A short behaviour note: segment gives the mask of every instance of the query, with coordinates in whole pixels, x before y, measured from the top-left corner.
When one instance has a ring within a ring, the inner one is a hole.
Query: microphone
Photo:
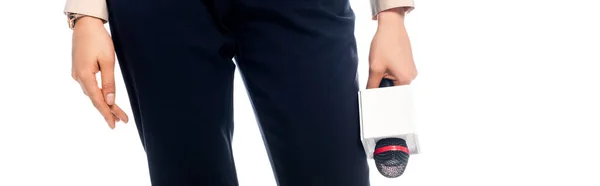
[[[403,174],[407,166],[410,155],[418,154],[420,150],[415,126],[412,93],[410,89],[410,85],[394,86],[392,80],[383,78],[378,89],[367,89],[359,91],[359,99],[361,131],[361,140],[366,154],[369,159],[374,159],[376,167],[380,174],[388,178],[397,178]]]
[[[390,178],[395,178],[401,176],[404,172],[406,168],[410,154],[408,147],[405,140],[401,138],[385,138],[377,141],[375,149],[373,153],[373,158],[378,171],[385,177]],[[379,87],[381,88],[394,86],[393,81],[389,79],[384,78],[381,82]]]

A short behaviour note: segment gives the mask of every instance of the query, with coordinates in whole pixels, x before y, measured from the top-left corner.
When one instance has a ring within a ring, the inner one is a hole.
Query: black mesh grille
[[[395,178],[401,176],[404,172],[408,162],[409,154],[401,151],[387,151],[374,156],[375,163],[378,170],[383,176],[390,178]],[[387,146],[400,146],[407,147],[405,140],[398,138],[387,138],[378,141],[376,145],[376,149]]]

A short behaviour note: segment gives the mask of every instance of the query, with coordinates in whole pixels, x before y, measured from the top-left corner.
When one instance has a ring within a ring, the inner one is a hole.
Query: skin
[[[127,114],[115,103],[115,81],[114,76],[115,58],[115,54],[112,40],[100,19],[89,17],[82,17],[75,26],[73,34],[72,53],[72,78],[79,83],[85,95],[89,97],[92,103],[101,114],[111,129],[115,129],[115,123],[121,121],[125,123],[129,121]],[[102,87],[98,87],[98,83],[96,79],[96,75],[99,71],[101,74]]]
[[[104,27],[103,22],[99,19],[91,17],[82,17],[78,21],[74,29],[72,41],[72,78],[80,84],[85,95],[89,97],[92,103],[98,110],[104,118],[110,128],[114,130],[116,122],[121,121],[125,123],[129,121],[128,116],[115,102],[116,95],[114,74],[115,60],[115,54],[112,40],[108,32]],[[378,28],[371,44],[369,60],[369,75],[367,88],[378,88],[380,82],[382,78],[386,78],[394,80],[395,85],[408,85],[417,77],[417,70],[413,59],[410,41],[404,25],[405,8],[395,8],[383,11],[378,14]],[[101,87],[98,87],[96,75],[99,71],[101,74]]]
[[[378,88],[380,83],[383,78],[394,80],[394,84],[397,86],[404,85],[409,85],[416,77],[418,73],[413,58],[410,41],[404,24],[405,12],[407,11],[403,8],[395,8],[378,13],[378,28],[371,44],[369,59],[369,76],[367,84],[367,88]]]

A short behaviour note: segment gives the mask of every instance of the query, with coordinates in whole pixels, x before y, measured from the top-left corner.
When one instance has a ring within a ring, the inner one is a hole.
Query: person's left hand
[[[372,41],[371,46],[369,60],[369,77],[367,85],[367,88],[378,88],[382,79],[385,78],[393,80],[395,86],[404,85],[408,85],[417,77],[417,70],[413,58],[411,46],[408,35],[404,26],[404,8],[397,8],[384,11],[378,14],[378,19],[379,25],[376,33]]]

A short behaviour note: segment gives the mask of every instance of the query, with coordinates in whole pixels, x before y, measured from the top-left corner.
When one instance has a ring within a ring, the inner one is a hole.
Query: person
[[[73,32],[72,75],[112,129],[118,121],[129,122],[128,116],[115,102],[116,95],[114,74],[115,52],[122,72],[136,125],[147,156],[152,186],[238,186],[231,144],[233,132],[233,88],[234,68],[239,68],[257,117],[278,185],[285,186],[369,186],[368,164],[360,140],[359,127],[357,67],[358,61],[354,32],[355,16],[348,0],[67,0],[66,11]],[[404,15],[414,8],[412,0],[371,0],[374,20],[378,21],[377,31],[372,41],[370,50],[368,88],[377,88],[382,78],[390,78],[398,85],[408,84],[417,76],[408,35],[404,26]],[[94,75],[101,72],[101,88]],[[110,35],[102,24],[110,23]]]

